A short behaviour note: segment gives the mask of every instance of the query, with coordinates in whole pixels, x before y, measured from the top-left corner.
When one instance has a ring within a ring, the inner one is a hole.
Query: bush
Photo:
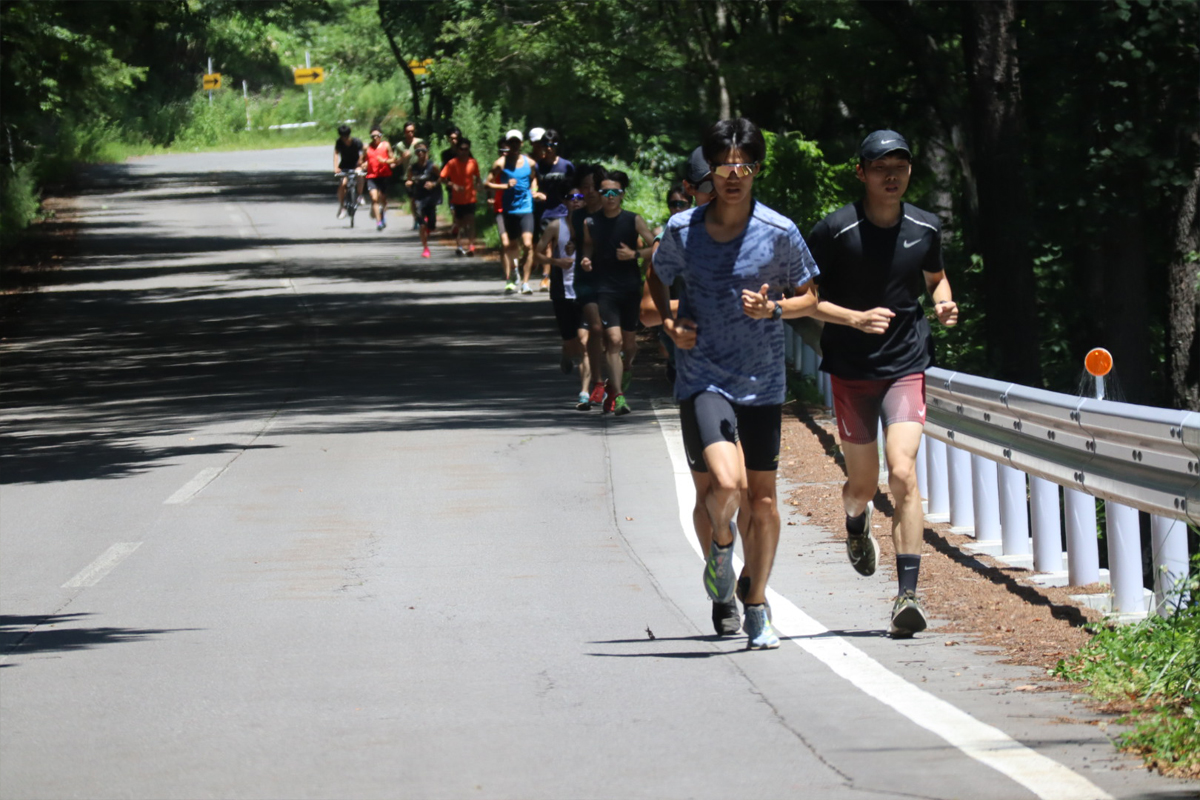
[[[1200,778],[1200,554],[1192,558],[1191,574],[1184,587],[1185,604],[1167,619],[1151,616],[1140,624],[1123,626],[1093,625],[1094,638],[1077,654],[1058,663],[1052,674],[1069,681],[1088,681],[1087,691],[1098,699],[1119,705],[1129,711],[1120,721],[1135,724],[1134,730],[1119,737],[1119,745],[1142,755],[1147,763],[1166,773]]]
[[[8,247],[19,234],[23,230],[36,218],[40,208],[40,195],[34,175],[34,164],[27,163],[0,171],[0,246]]]

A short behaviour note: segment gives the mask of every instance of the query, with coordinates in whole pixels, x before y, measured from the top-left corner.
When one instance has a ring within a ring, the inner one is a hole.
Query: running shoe
[[[602,382],[596,382],[589,396],[589,401],[591,404],[598,405],[602,404],[606,398],[607,394],[605,386]]]
[[[627,392],[631,384],[632,380],[632,374],[630,370],[625,370],[623,374],[622,381],[622,393]]]
[[[910,638],[916,633],[925,630],[927,626],[927,621],[919,601],[913,591],[907,591],[896,597],[893,607],[888,633],[893,638]]]
[[[516,288],[515,283],[510,281],[505,284],[504,291],[505,294],[511,294],[516,292]]]
[[[338,208],[337,219],[342,219],[346,217],[346,210],[344,206]]]
[[[470,245],[465,254],[469,257],[475,257],[475,249],[474,245]]]
[[[716,634],[722,636],[736,635],[741,629],[741,618],[736,601],[725,603],[712,602],[712,621]]]
[[[613,413],[618,416],[631,413],[631,409],[627,402],[623,393],[616,395],[614,404]]]
[[[377,230],[378,231],[382,231],[384,228],[384,224],[382,221],[378,221],[376,226]]]
[[[466,251],[460,246],[457,246],[455,255],[460,257],[466,255]]]
[[[710,552],[705,564],[703,575],[703,580],[707,594],[712,602],[727,603],[733,600],[735,589],[735,576],[733,564],[734,551],[732,542],[727,547],[722,547],[713,542],[710,547]]]
[[[540,292],[548,292],[550,288],[550,281],[548,277],[544,277],[541,282],[540,287]]]
[[[424,258],[430,258],[431,256],[430,250],[427,247],[423,249],[422,256]]]
[[[528,282],[524,282],[521,286],[520,292],[521,294],[530,295],[534,293]]]
[[[737,580],[735,593],[737,598],[745,605],[745,599],[750,590],[751,580],[749,576],[743,575]],[[769,601],[764,603],[766,610],[768,620],[773,622],[772,610]]]
[[[871,524],[873,513],[873,503],[868,503],[864,514],[865,518],[863,532],[859,534],[852,533],[849,528],[849,517],[847,517],[847,537],[846,544],[847,554],[851,564],[862,576],[872,576],[876,571],[879,558],[879,546],[871,531]]]
[[[601,410],[605,413],[611,413],[615,412],[616,406],[617,393],[613,392],[610,386],[606,385],[605,392],[605,399]]]
[[[591,406],[590,397],[587,392],[583,392],[581,391],[578,396],[576,406],[576,410],[583,411],[589,411]]]
[[[768,616],[767,606],[763,605],[750,605],[745,607],[745,615],[744,628],[748,637],[747,650],[777,649],[780,645],[780,641]]]

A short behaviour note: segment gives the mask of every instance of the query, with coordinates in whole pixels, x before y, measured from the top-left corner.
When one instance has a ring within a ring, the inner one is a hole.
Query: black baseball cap
[[[865,161],[874,161],[894,152],[900,151],[911,160],[912,152],[906,139],[898,132],[891,130],[877,130],[867,136],[860,146],[860,160]]]
[[[693,186],[698,185],[704,181],[709,175],[711,170],[709,165],[703,154],[703,147],[697,147],[690,156],[688,161],[686,178]]]

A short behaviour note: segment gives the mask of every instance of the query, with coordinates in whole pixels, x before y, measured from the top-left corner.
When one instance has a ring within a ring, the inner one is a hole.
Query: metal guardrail
[[[1066,395],[933,367],[926,372],[927,419],[918,464],[919,482],[929,521],[949,521],[953,530],[976,537],[974,548],[1038,572],[1043,582],[1085,585],[1109,579],[1112,589],[1098,606],[1095,595],[1078,598],[1122,619],[1137,619],[1153,609],[1165,615],[1180,601],[1179,587],[1188,570],[1187,524],[1200,524],[1200,413],[1169,410]],[[832,391],[826,375],[818,371],[815,332],[801,324],[789,329],[786,356],[795,369],[815,379],[828,407],[832,407]],[[1154,593],[1144,591],[1140,511],[1150,514]],[[1104,501],[1109,572],[1099,570],[1096,500]]]
[[[927,420],[926,434],[973,453],[1101,499],[1117,502],[1153,514],[1200,524],[1200,413],[1170,410],[1070,396],[932,367],[926,373]]]

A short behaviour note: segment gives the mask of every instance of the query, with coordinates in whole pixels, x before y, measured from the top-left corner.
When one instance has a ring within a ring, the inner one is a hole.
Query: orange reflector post
[[[1110,372],[1113,366],[1113,359],[1111,353],[1103,348],[1094,348],[1085,356],[1085,368],[1093,377],[1104,377]]]

